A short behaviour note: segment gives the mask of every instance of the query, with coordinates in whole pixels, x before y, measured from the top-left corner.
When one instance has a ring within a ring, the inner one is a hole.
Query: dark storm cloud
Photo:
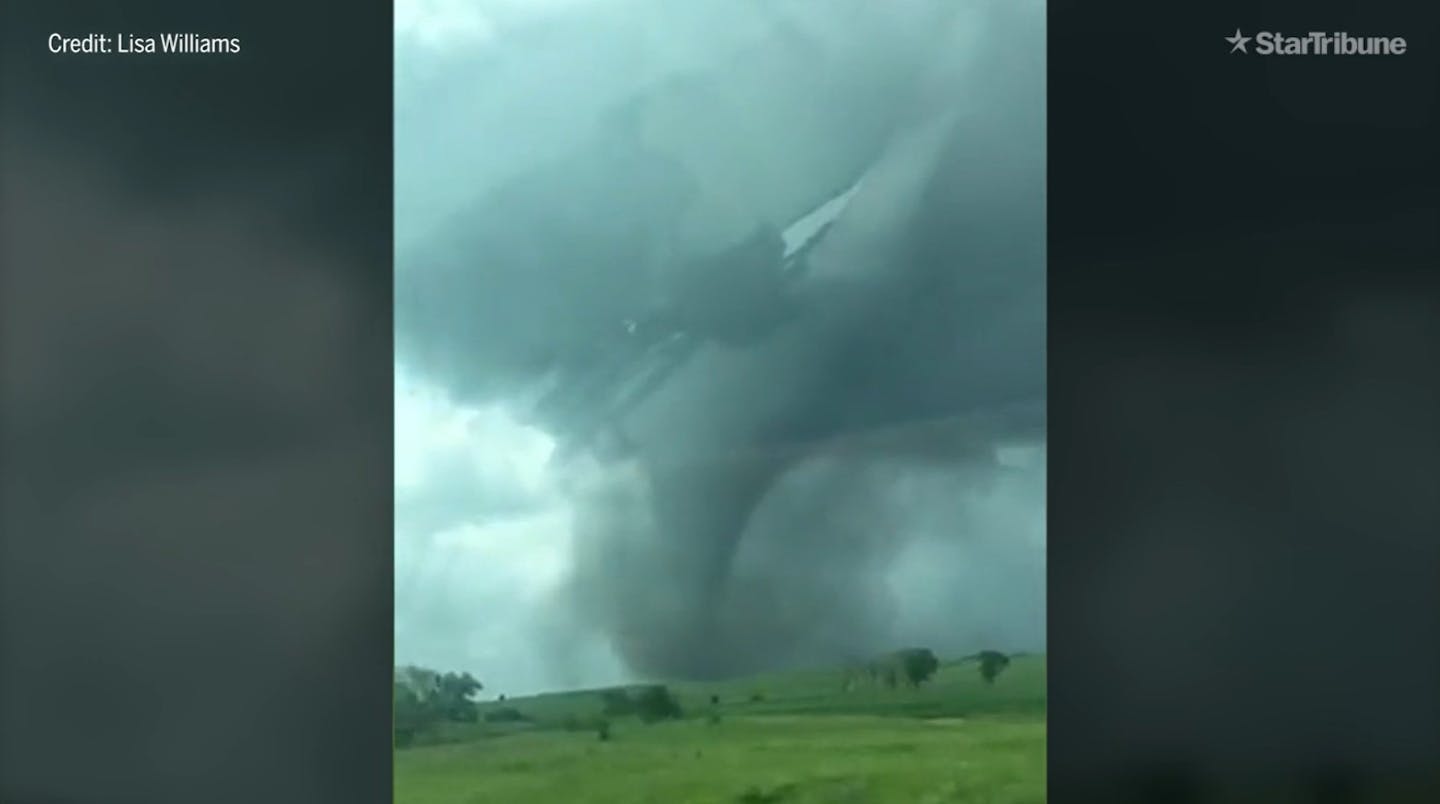
[[[1044,21],[1037,9],[987,3],[940,7],[906,4],[912,20],[931,12],[927,33],[899,26],[867,39],[862,17],[801,20],[739,56],[785,67],[756,75],[740,58],[638,95],[644,103],[608,115],[587,147],[490,192],[399,267],[396,310],[400,353],[430,380],[471,401],[520,396],[551,369],[597,359],[625,319],[651,309],[676,265],[748,236],[761,224],[785,224],[869,171],[852,205],[814,257],[813,277],[796,290],[799,318],[748,348],[709,345],[621,423],[638,446],[637,461],[613,468],[575,496],[577,527],[569,599],[642,674],[705,676],[883,649],[902,632],[957,648],[957,620],[969,619],[973,638],[999,643],[1043,638],[1033,621],[1044,547],[1011,534],[992,535],[1013,525],[987,507],[1014,473],[994,464],[993,447],[1006,441],[1044,442]],[[985,576],[963,562],[984,562],[1015,583],[988,587],[1012,609],[988,613],[932,577],[934,609],[917,616],[913,590],[887,574],[917,544],[956,561],[955,582]],[[1007,505],[1043,510],[1042,463],[1022,492],[1005,485]],[[749,90],[758,94],[757,109],[723,103]],[[883,56],[904,67],[870,72]],[[723,128],[726,138],[715,141],[704,126]],[[780,115],[779,97],[800,104]],[[785,82],[803,86],[787,98]]]
[[[398,161],[402,229],[415,227],[428,194],[463,198],[458,210],[431,224],[432,236],[400,252],[396,307],[399,347],[406,362],[469,400],[502,394],[565,360],[593,360],[586,347],[615,337],[624,318],[647,312],[676,268],[732,245],[763,223],[781,227],[849,184],[877,157],[905,114],[916,112],[917,76],[943,44],[927,24],[953,15],[934,2],[908,3],[896,23],[869,4],[846,2],[850,23],[794,7],[785,12],[728,4],[649,4],[655,19],[620,16],[615,4],[595,4],[572,20],[555,21],[547,37],[492,44],[493,59],[518,63],[513,81],[532,90],[525,96],[475,65],[424,97],[442,112],[400,109],[398,144],[431,143],[443,135],[463,140],[443,150]],[[508,152],[514,164],[473,166],[478,153]],[[427,187],[410,189],[410,172],[431,177]],[[555,79],[539,85],[531,67]],[[491,112],[491,119],[474,119],[477,107]]]

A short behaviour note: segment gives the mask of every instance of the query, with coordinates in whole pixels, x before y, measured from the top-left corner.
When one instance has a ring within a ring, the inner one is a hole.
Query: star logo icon
[[[1248,37],[1243,35],[1238,27],[1232,37],[1225,37],[1224,40],[1232,45],[1231,53],[1238,51],[1242,53],[1248,53],[1246,48],[1247,44],[1254,37]]]

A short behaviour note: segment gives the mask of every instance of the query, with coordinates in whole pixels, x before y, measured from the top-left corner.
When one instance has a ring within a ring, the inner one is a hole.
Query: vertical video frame
[[[1045,800],[1046,634],[1045,8],[1042,2],[631,0],[401,2],[395,24],[396,249],[395,794],[396,802],[1037,802]]]

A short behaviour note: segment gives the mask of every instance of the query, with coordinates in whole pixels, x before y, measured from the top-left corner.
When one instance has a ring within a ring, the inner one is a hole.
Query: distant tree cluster
[[[605,716],[610,718],[636,716],[643,722],[650,723],[683,717],[683,711],[679,703],[667,687],[663,685],[650,685],[634,691],[619,689],[601,691],[602,709]]]
[[[411,744],[419,734],[443,722],[476,722],[480,711],[473,697],[483,689],[483,685],[468,673],[442,673],[424,668],[412,666],[397,668],[394,678],[394,738],[397,748]]]
[[[912,687],[918,687],[932,678],[939,668],[940,662],[931,650],[924,648],[911,648],[890,653],[870,661],[852,663],[846,671],[842,687],[847,690],[854,688],[859,681],[895,688],[902,682]],[[960,659],[961,663],[976,662],[978,666],[980,676],[986,684],[993,684],[1012,661],[1012,657],[996,650],[984,650]]]
[[[901,682],[913,688],[918,687],[930,679],[938,669],[940,664],[938,657],[929,648],[908,648],[890,653],[873,660],[854,666],[847,672],[844,684],[847,689],[853,687],[857,681],[864,679],[873,684],[882,684],[889,688],[896,688]]]
[[[666,686],[662,685],[652,685],[642,689],[635,697],[635,712],[643,722],[651,723],[669,719],[678,719],[683,717],[683,712],[678,702]]]

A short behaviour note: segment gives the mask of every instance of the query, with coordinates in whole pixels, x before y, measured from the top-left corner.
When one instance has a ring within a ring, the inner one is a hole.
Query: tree
[[[909,648],[888,653],[848,673],[846,682],[847,688],[855,678],[862,674],[868,676],[872,683],[878,683],[890,688],[896,688],[901,681],[912,687],[917,687],[932,677],[939,667],[939,660],[929,648]]]
[[[667,719],[679,719],[683,714],[681,707],[665,685],[652,685],[642,689],[633,699],[635,711],[643,722],[651,723]]]
[[[932,677],[939,667],[939,661],[935,654],[928,648],[915,648],[899,651],[898,657],[900,668],[906,681],[913,687],[917,687]]]
[[[456,722],[475,722],[478,717],[478,707],[473,698],[483,689],[483,685],[468,673],[447,673],[438,677],[435,687],[436,700],[442,711],[445,719]]]
[[[977,661],[979,665],[979,673],[986,684],[993,684],[996,678],[1007,668],[1011,661],[1010,657],[998,651],[986,650],[966,657],[963,661]]]
[[[412,691],[420,698],[427,698],[437,685],[439,675],[436,671],[417,666],[404,666],[396,669],[394,676],[395,683],[403,686]]]
[[[483,685],[468,673],[440,673],[423,667],[397,667],[394,678],[393,720],[396,746],[410,745],[419,734],[442,722],[475,722],[478,718],[478,705],[471,699],[483,689]]]
[[[412,744],[418,734],[434,725],[438,719],[432,709],[426,706],[418,694],[406,685],[397,680],[394,684],[394,707],[393,720],[394,742],[397,747],[404,747]]]

